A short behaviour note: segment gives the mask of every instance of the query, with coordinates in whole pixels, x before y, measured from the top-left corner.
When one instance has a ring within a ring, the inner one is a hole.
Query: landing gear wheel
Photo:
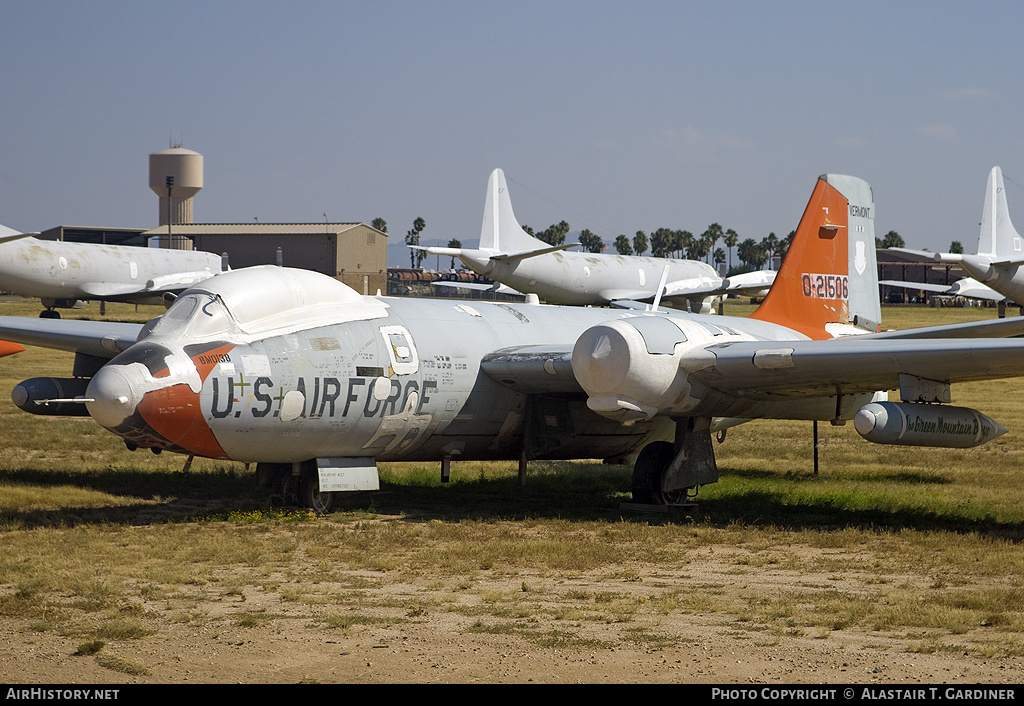
[[[320,515],[329,514],[333,506],[335,492],[320,492],[318,476],[314,467],[312,475],[304,471],[299,481],[298,494],[298,505],[310,509]]]
[[[61,317],[58,311],[54,309],[48,309],[43,311],[39,314],[39,318],[50,319],[60,319]]]
[[[662,478],[675,456],[674,445],[669,442],[653,442],[644,448],[637,457],[633,470],[632,493],[634,502],[643,504],[670,505],[679,504],[687,498],[687,489],[683,488],[670,491],[662,491]]]
[[[302,507],[308,508],[321,515],[328,514],[333,506],[335,493],[331,492],[321,492],[319,486],[319,472],[315,461],[308,461],[302,464],[301,474],[298,479],[297,494],[297,504]]]

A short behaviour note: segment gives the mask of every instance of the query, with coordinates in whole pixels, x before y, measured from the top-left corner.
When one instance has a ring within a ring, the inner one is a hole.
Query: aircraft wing
[[[24,317],[0,316],[0,339],[22,344],[86,354],[101,358],[112,358],[135,343],[143,325],[129,323],[51,319],[36,319]]]
[[[901,374],[941,383],[958,383],[1018,375],[1020,357],[1024,352],[1024,341],[1011,339],[957,340],[931,339],[888,340],[864,337],[848,337],[830,341],[744,342],[711,345],[705,349],[713,358],[713,362],[687,374],[707,386],[751,399],[819,396],[823,394],[848,394],[899,389]]]
[[[697,359],[699,368],[685,373],[688,378],[723,392],[752,399],[794,398],[872,392],[900,388],[900,374],[942,383],[965,382],[1019,375],[1019,360],[1024,351],[1024,340],[1002,339],[887,339],[880,335],[848,337],[840,340],[818,341],[748,341],[708,345]],[[483,358],[481,370],[496,382],[526,394],[586,395],[572,371],[572,346],[520,346],[497,350]]]
[[[726,279],[712,278],[703,276],[666,282],[661,299],[668,302],[683,304],[685,299],[730,294],[744,296],[755,296],[770,288],[775,278],[775,271],[765,270],[737,275]],[[653,300],[657,293],[647,289],[642,290],[613,290],[600,292],[601,296],[614,305],[621,306],[620,302],[641,302]]]

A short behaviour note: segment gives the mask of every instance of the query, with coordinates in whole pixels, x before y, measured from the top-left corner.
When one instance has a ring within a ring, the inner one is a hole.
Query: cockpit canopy
[[[152,328],[152,335],[174,334],[194,338],[239,335],[273,335],[332,323],[386,317],[386,306],[378,300],[360,295],[349,287],[331,277],[311,271],[270,266],[259,266],[235,270],[215,276],[184,292]]]

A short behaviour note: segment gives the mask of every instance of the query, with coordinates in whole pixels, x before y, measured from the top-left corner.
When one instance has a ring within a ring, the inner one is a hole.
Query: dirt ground
[[[597,592],[652,596],[668,587],[701,591],[713,585],[723,604],[732,596],[766,595],[831,578],[768,568],[737,574],[733,564],[721,560],[712,548],[679,571],[653,571],[639,580],[591,576],[531,575],[477,580],[472,590],[452,595],[450,605],[434,604],[422,611],[409,611],[410,597],[432,590],[428,578],[417,584],[386,584],[384,597],[375,592],[373,607],[358,609],[360,617],[376,614],[389,619],[339,627],[315,618],[321,608],[284,601],[280,593],[246,588],[244,595],[226,594],[201,606],[205,619],[189,622],[176,617],[196,603],[186,595],[145,604],[146,615],[156,630],[144,638],[109,642],[95,655],[76,655],[83,638],[33,630],[29,620],[0,618],[0,676],[6,683],[95,684],[198,683],[709,683],[721,684],[844,683],[975,683],[1004,684],[1024,682],[1024,659],[981,657],[976,650],[914,650],[906,632],[770,630],[713,608],[705,612],[660,611],[650,604],[621,619],[551,618],[566,595],[593,595]],[[507,616],[466,610],[490,595],[507,596],[529,583],[533,610]],[[844,576],[846,592],[867,588],[868,574]],[[572,636],[549,646],[528,636],[538,633]],[[245,624],[237,617],[262,612],[269,616],[264,623]],[[971,643],[971,634],[944,637],[946,644]],[[513,626],[505,632],[479,631],[480,624]],[[112,657],[125,659],[138,673],[109,664]]]

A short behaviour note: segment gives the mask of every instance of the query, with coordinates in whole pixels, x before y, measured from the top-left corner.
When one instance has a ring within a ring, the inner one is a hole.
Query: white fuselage
[[[137,300],[144,297],[148,282],[190,272],[196,282],[200,273],[215,274],[221,270],[221,257],[205,252],[39,240],[31,236],[0,243],[0,290],[30,297],[39,297],[45,301],[105,299],[112,300]]]
[[[513,257],[501,259],[486,251],[463,249],[459,258],[471,269],[524,293],[534,293],[549,303],[569,305],[597,305],[623,299],[633,299],[655,296],[667,268],[666,282],[691,281],[705,284],[720,283],[721,279],[713,267],[699,261],[571,252],[556,252],[519,259]]]

